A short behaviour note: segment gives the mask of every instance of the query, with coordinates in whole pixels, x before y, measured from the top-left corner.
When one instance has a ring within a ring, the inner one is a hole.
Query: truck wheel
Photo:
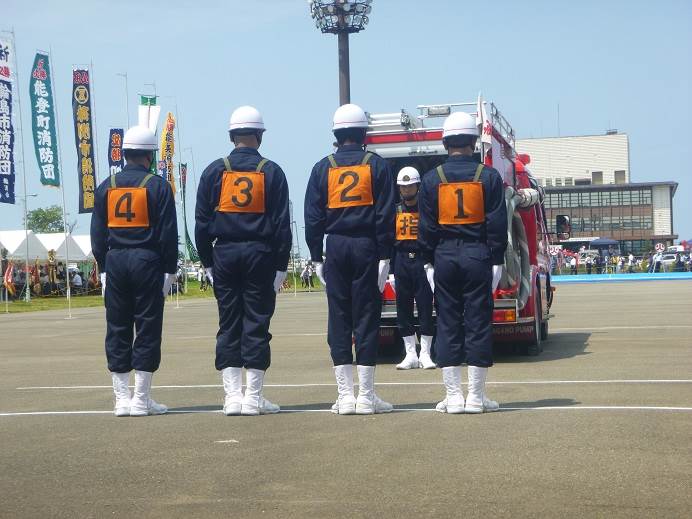
[[[542,336],[543,338],[541,319],[542,310],[540,294],[537,289],[534,301],[534,317],[533,336],[529,342],[526,351],[528,356],[537,356],[543,351],[542,344]]]
[[[550,321],[546,320],[541,323],[540,330],[540,336],[542,341],[544,341],[548,339],[549,329],[549,322]]]

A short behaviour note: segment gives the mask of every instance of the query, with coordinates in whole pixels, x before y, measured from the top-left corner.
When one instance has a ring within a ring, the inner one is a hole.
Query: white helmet
[[[420,175],[416,168],[410,166],[406,166],[400,170],[397,176],[397,185],[402,186],[417,184],[421,182]]]
[[[366,115],[362,108],[354,104],[346,104],[339,107],[336,111],[333,118],[333,130],[352,128],[368,128],[368,120]]]
[[[262,115],[257,109],[251,106],[242,106],[234,110],[230,118],[229,129],[230,131],[239,130],[254,130],[265,131],[265,128]]]
[[[450,136],[463,135],[478,136],[478,127],[477,129],[475,118],[465,112],[454,112],[445,119],[443,126],[443,139]]]
[[[151,130],[143,126],[134,126],[127,130],[127,131],[124,135],[122,149],[125,150],[141,150],[154,151],[158,149],[158,144],[156,136]]]

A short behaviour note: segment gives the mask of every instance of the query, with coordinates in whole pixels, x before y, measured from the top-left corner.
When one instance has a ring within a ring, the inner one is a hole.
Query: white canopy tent
[[[28,230],[28,243],[24,230],[13,230],[9,231],[0,231],[0,248],[8,249],[8,259],[19,261],[26,260],[26,243],[29,244],[29,263],[37,260],[48,260],[48,251],[52,249],[56,251],[56,260],[65,262],[68,245],[70,262],[84,261],[93,259],[89,235],[68,235],[66,240],[65,234],[61,232],[55,233],[34,233]]]
[[[49,250],[56,250],[56,260],[66,260],[69,246],[69,258],[70,262],[75,261],[84,261],[88,259],[80,247],[71,235],[62,233],[38,233],[36,236],[46,249],[46,258]]]
[[[27,255],[26,244],[28,243],[29,249],[28,254],[30,262],[38,258],[42,259],[47,257],[47,251],[42,243],[32,231],[25,232],[24,230],[13,230],[9,231],[0,231],[0,249],[5,248],[8,252],[8,259],[15,260],[25,260]]]
[[[92,251],[91,246],[91,239],[90,235],[71,235],[73,239],[84,255],[89,259],[93,259]],[[73,249],[70,249],[71,254]]]

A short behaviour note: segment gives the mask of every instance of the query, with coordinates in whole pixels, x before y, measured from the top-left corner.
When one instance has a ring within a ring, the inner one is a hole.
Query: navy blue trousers
[[[487,245],[482,243],[464,243],[459,240],[443,240],[435,249],[435,298],[437,313],[437,334],[436,338],[437,364],[441,367],[457,366],[464,362],[471,366],[488,367],[493,365],[492,352],[492,267]]]
[[[334,365],[353,364],[353,345],[352,338],[355,337],[356,361],[358,365],[374,366],[376,362],[381,314],[382,297],[378,287],[378,257],[375,239],[365,237],[350,237],[332,234],[327,236],[326,245],[325,275],[328,306],[328,341]]]
[[[397,320],[400,333],[403,338],[415,334],[414,301],[417,309],[421,335],[434,336],[434,328],[432,316],[433,304],[433,294],[427,279],[423,262],[419,254],[410,259],[408,252],[397,250],[394,265],[395,286],[396,290]]]
[[[250,369],[267,370],[271,363],[270,346],[271,335],[269,332],[270,322],[275,309],[276,296],[273,286],[275,276],[274,259],[271,248],[268,244],[261,242],[227,242],[216,244],[213,251],[213,260],[214,293],[217,300],[219,316],[219,330],[217,334],[215,367],[218,371],[230,367],[243,367]]]
[[[142,371],[155,372],[160,364],[164,298],[162,292],[164,275],[159,254],[154,251],[146,249],[114,249],[107,252],[106,259],[106,281],[105,300],[107,327],[105,346],[109,371],[119,373],[126,373],[133,369]]]

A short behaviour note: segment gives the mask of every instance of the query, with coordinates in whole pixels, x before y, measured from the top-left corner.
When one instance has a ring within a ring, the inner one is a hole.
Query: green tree
[[[27,213],[27,228],[35,233],[64,232],[64,225],[62,211],[59,205],[54,205],[49,207],[32,210]]]

